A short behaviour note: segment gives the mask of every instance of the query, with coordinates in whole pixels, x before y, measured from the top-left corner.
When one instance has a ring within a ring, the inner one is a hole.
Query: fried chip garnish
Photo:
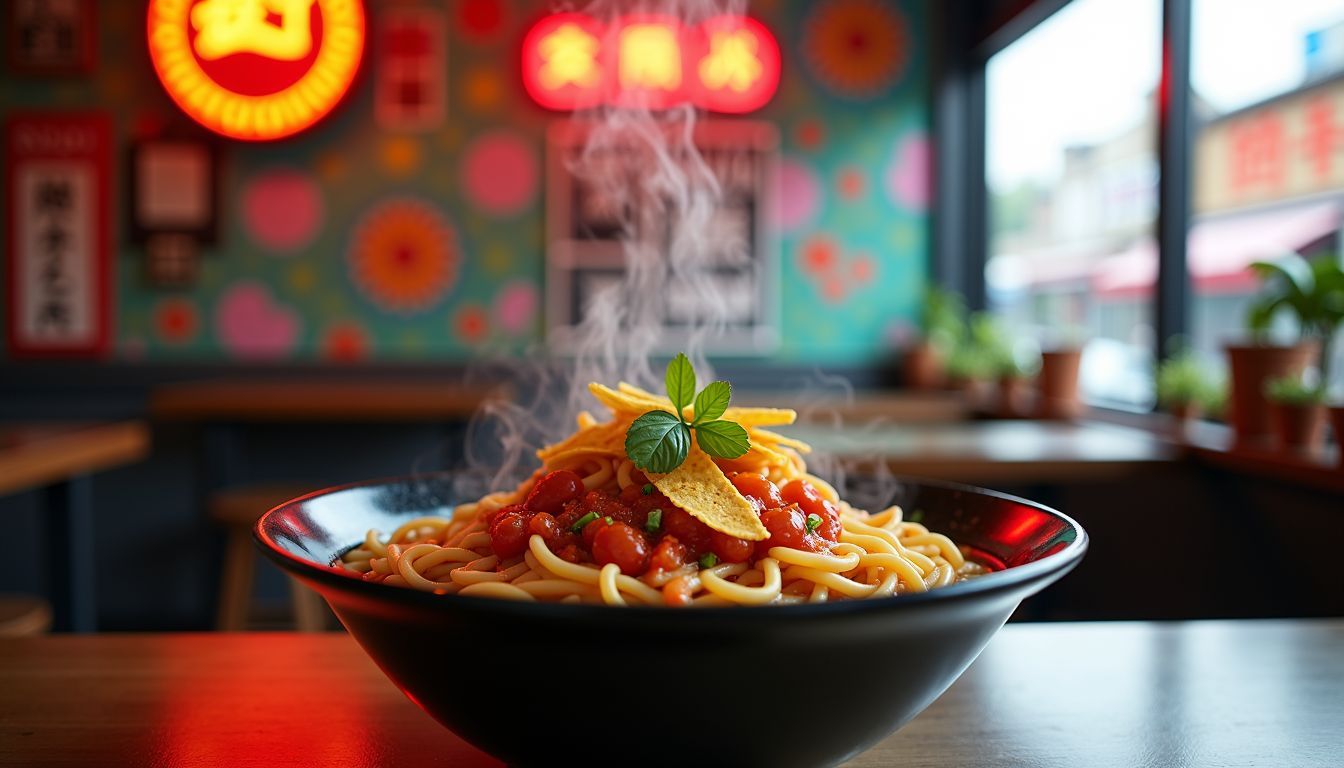
[[[809,443],[768,430],[756,428],[748,429],[749,436],[754,444],[758,441],[769,443],[773,446],[784,446],[793,448],[801,453],[810,453],[812,449]]]
[[[798,414],[792,409],[763,408],[755,407],[729,407],[721,418],[736,422],[746,428],[757,426],[787,425],[795,422]]]
[[[724,534],[751,541],[760,541],[768,538],[769,534],[750,502],[741,494],[709,455],[693,444],[685,461],[670,473],[648,475],[653,484],[673,503],[711,528]]]

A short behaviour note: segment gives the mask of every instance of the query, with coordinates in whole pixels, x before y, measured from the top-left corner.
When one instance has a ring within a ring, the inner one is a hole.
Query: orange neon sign
[[[540,106],[557,110],[571,110],[602,105],[665,108],[686,102],[716,112],[745,114],[767,104],[779,87],[780,53],[776,40],[765,26],[750,17],[721,15],[687,27],[671,17],[641,14],[626,15],[608,23],[581,13],[557,13],[542,19],[525,35],[522,53],[522,74],[526,91]]]
[[[210,130],[232,138],[260,141],[282,138],[304,130],[328,115],[349,89],[362,57],[365,40],[365,18],[361,0],[150,0],[148,15],[148,39],[150,56],[157,74],[170,96],[185,113]]]

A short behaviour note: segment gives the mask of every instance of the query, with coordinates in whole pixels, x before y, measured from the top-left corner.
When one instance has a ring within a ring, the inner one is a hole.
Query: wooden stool
[[[0,637],[26,637],[44,634],[49,631],[52,623],[52,612],[48,603],[40,598],[23,595],[0,595]]]
[[[278,485],[262,486],[258,485],[224,489],[213,494],[209,501],[209,511],[212,518],[226,527],[228,535],[218,606],[216,628],[222,631],[238,631],[246,629],[252,601],[253,574],[257,553],[252,537],[252,527],[262,514],[281,503],[311,490],[311,488]],[[326,612],[321,597],[291,577],[288,576],[296,629],[307,632],[323,631],[326,627]]]

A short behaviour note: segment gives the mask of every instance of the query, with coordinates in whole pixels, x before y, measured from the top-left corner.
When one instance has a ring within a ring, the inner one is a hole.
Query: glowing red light
[[[527,93],[542,107],[565,111],[603,104],[660,109],[687,102],[714,112],[745,113],[764,107],[774,95],[779,85],[781,59],[778,44],[767,28],[753,18],[722,15],[686,28],[670,17],[630,14],[607,24],[581,13],[562,13],[544,17],[525,36],[522,52],[522,76]]]

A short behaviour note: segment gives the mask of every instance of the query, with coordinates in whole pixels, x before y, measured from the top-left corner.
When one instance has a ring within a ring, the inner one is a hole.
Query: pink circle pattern
[[[322,226],[325,213],[319,185],[307,174],[294,169],[276,169],[264,172],[251,180],[243,191],[241,204],[244,225],[250,237],[261,246],[282,254],[293,253],[310,244]]]
[[[495,299],[493,309],[497,326],[509,334],[521,335],[531,330],[537,314],[539,301],[537,288],[532,282],[519,280],[510,282],[501,288]]]
[[[538,161],[533,145],[520,136],[509,131],[497,131],[479,137],[468,146],[464,155],[462,175],[463,188],[469,202],[477,208],[487,213],[500,216],[514,215],[526,208],[536,195],[539,183]]]
[[[894,149],[885,174],[887,192],[893,203],[920,212],[927,210],[932,194],[932,145],[927,135],[916,131],[900,140]]]
[[[300,331],[300,318],[293,309],[274,300],[268,287],[258,281],[237,281],[221,295],[214,312],[215,331],[221,346],[235,358],[255,360],[270,360],[283,358],[291,352],[297,343]]]
[[[786,157],[779,163],[778,178],[778,187],[774,214],[775,222],[782,234],[789,234],[804,229],[815,220],[821,205],[821,184],[814,170],[808,164]]]

